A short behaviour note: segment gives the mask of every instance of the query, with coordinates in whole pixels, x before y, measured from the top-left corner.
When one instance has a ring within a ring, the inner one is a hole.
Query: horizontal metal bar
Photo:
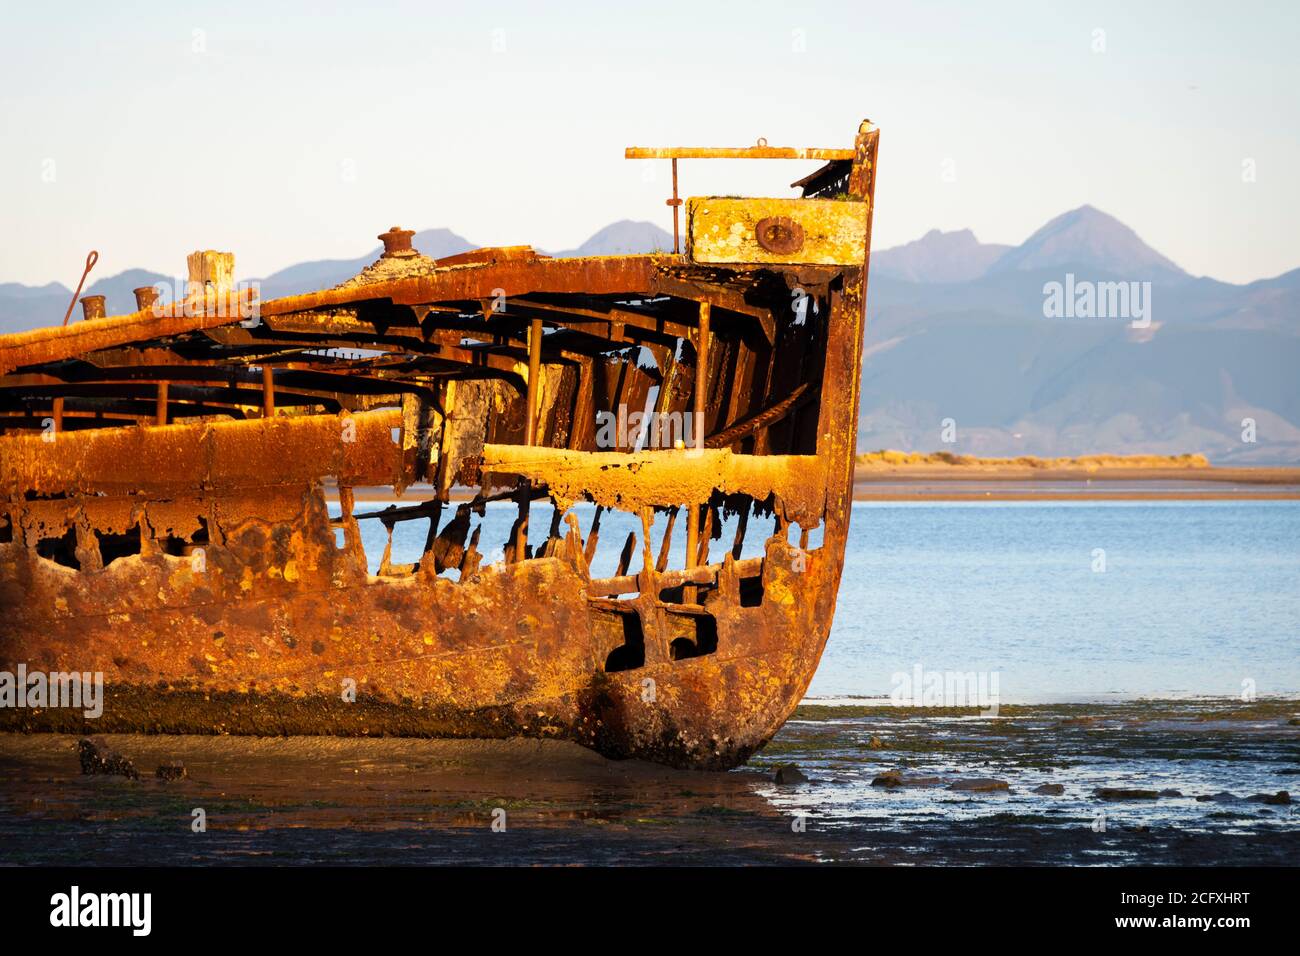
[[[670,159],[693,158],[737,159],[783,159],[831,161],[836,160],[852,160],[855,154],[852,149],[753,146],[744,148],[708,147],[626,147],[625,154],[626,159]]]

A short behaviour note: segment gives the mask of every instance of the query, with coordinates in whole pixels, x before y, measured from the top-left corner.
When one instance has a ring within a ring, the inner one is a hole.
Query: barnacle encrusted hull
[[[393,227],[379,263],[335,289],[261,302],[229,283],[229,257],[196,254],[185,300],[59,328],[0,336],[0,670],[104,674],[103,715],[63,706],[0,707],[0,729],[120,732],[556,737],[607,753],[704,768],[734,767],[770,739],[806,691],[830,630],[848,527],[877,133],[864,122],[852,150],[628,150],[628,156],[818,158],[827,164],[801,182],[804,199],[690,200],[684,252],[554,260],[522,247],[487,249],[433,262],[410,249],[410,233]],[[428,531],[417,562],[392,561],[392,529],[412,520]],[[375,567],[364,551],[361,521],[385,524],[391,544]],[[367,512],[353,492],[381,487],[416,503]],[[482,541],[486,507],[514,509],[505,541]],[[680,428],[602,428],[631,409]],[[631,515],[640,531],[600,540],[615,511]]]

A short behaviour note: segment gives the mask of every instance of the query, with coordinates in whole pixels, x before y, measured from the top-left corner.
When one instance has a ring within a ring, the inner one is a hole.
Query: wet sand
[[[446,741],[382,739],[107,736],[100,739],[135,763],[142,779],[81,775],[74,736],[0,735],[0,864],[180,865],[195,864],[412,864],[692,865],[851,863],[873,864],[1300,865],[1300,816],[1277,793],[1300,788],[1300,702],[1191,701],[1003,707],[996,719],[962,711],[869,704],[805,705],[748,767],[728,773],[678,771],[633,761],[611,762],[575,745],[550,741]],[[189,778],[168,783],[154,777],[156,765],[182,760]],[[793,761],[808,779],[791,785],[773,782],[774,769]],[[207,832],[191,831],[195,807],[206,812]]]

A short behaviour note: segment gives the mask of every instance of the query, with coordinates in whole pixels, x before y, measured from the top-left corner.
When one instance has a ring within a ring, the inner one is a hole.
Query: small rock
[[[1180,798],[1184,795],[1178,789],[1166,789],[1159,792],[1159,797]]]
[[[1036,794],[1058,796],[1064,793],[1064,786],[1060,784],[1042,784],[1031,791]]]
[[[1154,799],[1159,798],[1159,793],[1154,790],[1115,788],[1098,788],[1094,790],[1094,795],[1103,800],[1121,800]]]
[[[901,770],[886,771],[874,778],[872,782],[872,786],[899,787],[926,787],[943,785],[948,782],[943,778],[934,776],[905,776]]]
[[[808,778],[793,764],[785,764],[777,767],[773,779],[779,785],[789,785],[808,781]]]
[[[88,739],[81,739],[78,746],[82,774],[92,775],[96,774],[121,775],[134,780],[139,780],[139,774],[130,760],[116,753],[109,751],[105,745]]]
[[[1245,798],[1251,802],[1257,802],[1272,805],[1288,805],[1292,802],[1288,791],[1280,791],[1275,794],[1258,794]]]
[[[1227,803],[1236,802],[1239,798],[1235,795],[1226,791],[1222,791],[1209,795],[1198,795],[1195,799],[1199,802],[1206,802]]]
[[[1008,790],[1009,786],[1006,781],[990,778],[970,778],[953,782],[948,789],[956,791],[997,791]]]
[[[187,778],[188,774],[187,770],[182,762],[178,761],[174,761],[170,763],[160,765],[156,768],[155,775],[158,779],[166,781],[173,781]]]

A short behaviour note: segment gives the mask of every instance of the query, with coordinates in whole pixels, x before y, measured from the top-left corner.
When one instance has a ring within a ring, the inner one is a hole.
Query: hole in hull
[[[99,532],[99,546],[103,566],[106,567],[116,560],[141,553],[141,536],[140,529],[137,524],[122,534]]]
[[[637,613],[620,613],[615,616],[620,617],[624,643],[609,654],[605,663],[605,671],[610,673],[635,669],[643,666],[645,662],[645,639],[640,617]]]
[[[678,631],[683,629],[688,632],[674,638],[668,647],[671,660],[680,660],[703,656],[714,653],[717,649],[718,639],[716,618],[704,613],[671,618]]]
[[[80,564],[76,557],[76,535],[75,528],[69,527],[61,537],[49,537],[40,539],[37,543],[37,552],[40,556],[56,562],[67,567],[79,570]]]

